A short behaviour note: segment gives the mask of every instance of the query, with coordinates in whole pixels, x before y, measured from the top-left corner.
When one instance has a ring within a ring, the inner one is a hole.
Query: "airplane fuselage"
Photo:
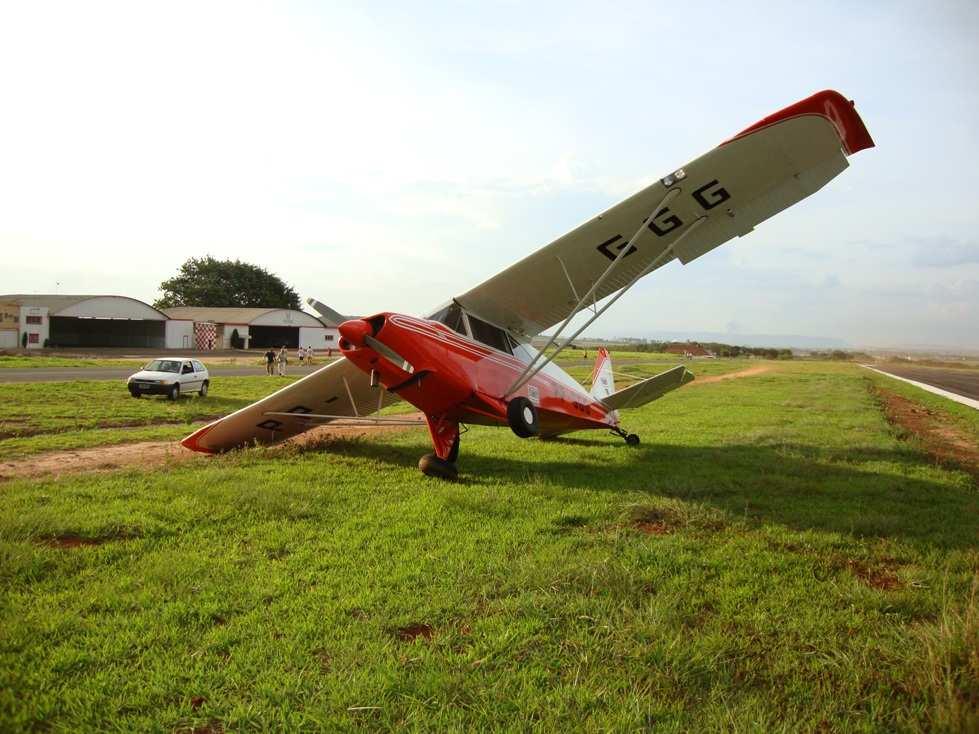
[[[459,423],[497,425],[508,424],[507,404],[516,397],[524,397],[537,407],[540,435],[551,436],[571,431],[593,428],[609,428],[617,425],[617,417],[556,365],[550,364],[511,395],[506,392],[522,374],[536,352],[527,344],[515,344],[509,353],[493,348],[457,332],[440,322],[385,311],[372,317],[345,322],[341,327],[340,349],[344,356],[367,374],[373,372],[382,385],[426,414]],[[402,357],[409,365],[397,364],[366,344],[360,336],[366,332]]]

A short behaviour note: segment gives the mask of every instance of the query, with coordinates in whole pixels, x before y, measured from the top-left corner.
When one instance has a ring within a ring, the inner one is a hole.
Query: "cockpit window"
[[[461,307],[457,304],[453,303],[430,317],[431,319],[442,323],[463,336],[468,336],[463,319],[463,313]]]
[[[487,323],[469,314],[469,323],[474,339],[482,343],[504,352],[512,354],[512,349],[510,345],[510,339],[505,331],[497,327]]]

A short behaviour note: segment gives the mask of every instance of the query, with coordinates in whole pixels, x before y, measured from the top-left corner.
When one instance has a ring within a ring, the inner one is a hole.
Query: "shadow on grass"
[[[845,451],[820,450],[808,445],[735,445],[699,447],[645,444],[634,448],[598,440],[566,438],[540,445],[553,448],[553,459],[545,449],[538,458],[524,459],[509,455],[489,456],[463,451],[459,458],[460,482],[477,490],[481,485],[536,480],[530,491],[548,493],[576,491],[639,492],[707,504],[757,525],[776,523],[797,530],[833,531],[858,537],[878,537],[906,541],[925,548],[979,549],[979,494],[974,486],[958,486],[913,475],[930,464],[927,458],[909,448],[892,450],[857,448]],[[336,441],[321,450],[353,457],[359,457],[401,468],[414,467],[419,455],[418,445],[375,444],[365,441]],[[560,450],[561,445],[572,447],[607,447],[611,463],[596,462],[594,451],[586,461]],[[622,464],[614,453],[628,451],[630,459]],[[876,472],[873,464],[887,464]]]

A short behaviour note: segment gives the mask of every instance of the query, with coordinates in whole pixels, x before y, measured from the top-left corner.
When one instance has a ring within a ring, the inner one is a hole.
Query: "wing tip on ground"
[[[212,454],[219,453],[215,450],[204,446],[200,443],[202,438],[216,426],[217,421],[204,426],[180,441],[180,444],[186,448],[199,453]]]

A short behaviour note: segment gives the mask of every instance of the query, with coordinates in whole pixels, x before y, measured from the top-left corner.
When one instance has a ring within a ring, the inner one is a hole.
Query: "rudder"
[[[590,395],[599,400],[603,400],[615,392],[614,378],[612,370],[611,359],[606,348],[602,347],[598,349],[595,363],[592,374],[592,383],[590,391]]]

